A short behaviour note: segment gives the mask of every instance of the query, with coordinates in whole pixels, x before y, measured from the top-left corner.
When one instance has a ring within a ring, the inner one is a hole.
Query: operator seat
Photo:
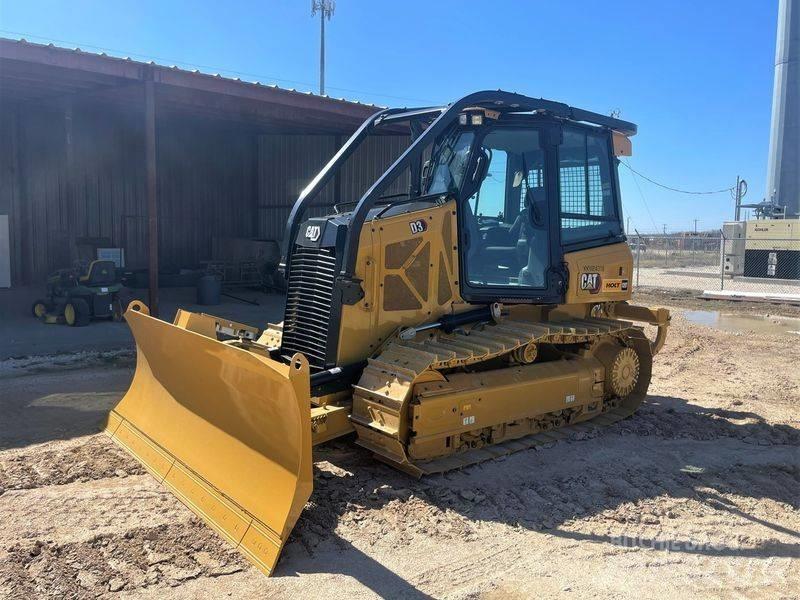
[[[467,255],[467,265],[478,266],[479,257],[481,256],[480,249],[481,234],[478,225],[477,219],[472,210],[469,200],[463,201],[464,219],[466,226],[468,235],[469,245]]]
[[[549,263],[548,237],[548,224],[545,210],[541,209],[546,206],[544,189],[530,189],[528,193],[531,202],[540,210],[536,211],[540,216],[540,223],[535,223],[531,216],[532,208],[527,201],[526,206],[519,214],[511,230],[519,232],[519,238],[517,242],[517,253],[523,266],[519,273],[518,278],[520,285],[535,287],[544,287],[546,270]]]

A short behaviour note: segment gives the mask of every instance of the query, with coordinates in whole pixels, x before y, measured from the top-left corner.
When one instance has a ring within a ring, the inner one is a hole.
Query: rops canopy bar
[[[633,123],[581,109],[575,108],[563,103],[501,91],[481,91],[466,96],[448,106],[405,109],[389,109],[381,111],[366,120],[301,193],[292,210],[287,225],[282,263],[287,277],[291,258],[292,249],[305,209],[366,137],[380,126],[407,121],[418,122],[433,119],[429,126],[417,136],[403,153],[363,195],[351,215],[349,226],[350,230],[346,244],[340,274],[343,279],[353,278],[360,233],[367,215],[394,180],[408,167],[418,160],[427,144],[447,129],[464,109],[475,107],[484,108],[506,113],[523,113],[542,111],[567,120],[585,122],[609,128],[628,136],[636,134],[637,128]]]

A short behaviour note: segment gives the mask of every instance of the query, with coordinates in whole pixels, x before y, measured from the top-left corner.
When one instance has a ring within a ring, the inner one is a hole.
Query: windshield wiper
[[[339,207],[350,206],[354,206],[358,204],[359,200],[351,201],[337,203],[333,205],[334,211],[338,214],[342,213]],[[376,203],[376,204],[383,200],[390,200],[396,198],[403,197],[407,197],[411,195],[407,192],[403,192],[405,193],[400,193],[381,196]]]
[[[379,197],[378,200],[387,200],[402,197],[407,197],[411,195],[407,192],[402,192],[404,193],[399,193],[386,195]]]

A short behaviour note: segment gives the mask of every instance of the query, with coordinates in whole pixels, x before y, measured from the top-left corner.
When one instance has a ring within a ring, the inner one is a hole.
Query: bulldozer
[[[558,102],[501,91],[472,93],[446,106],[385,109],[368,118],[302,191],[287,221],[281,266],[286,282],[284,321],[259,327],[180,310],[171,324],[150,316],[146,304],[132,301],[125,314],[137,345],[137,367],[129,390],[109,415],[105,430],[191,509],[268,575],[273,571],[281,551],[313,490],[313,446],[347,435],[377,459],[417,477],[458,469],[562,438],[571,432],[610,424],[632,415],[648,393],[653,357],[664,344],[670,318],[668,310],[632,305],[633,259],[624,233],[617,167],[620,156],[630,156],[635,124]],[[409,145],[360,197],[333,207],[319,205],[320,194],[367,138],[405,131]]]

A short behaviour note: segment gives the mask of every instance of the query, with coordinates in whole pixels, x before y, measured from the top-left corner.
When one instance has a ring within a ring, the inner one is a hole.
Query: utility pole
[[[319,13],[320,17],[320,75],[319,94],[324,96],[325,92],[325,19],[330,20],[335,10],[335,0],[312,0],[312,17]]]
[[[698,219],[695,218],[693,221],[694,221],[694,234],[696,235],[698,232],[697,227]]]
[[[666,231],[667,225],[665,224],[663,224],[663,234],[666,235]]]
[[[747,184],[746,180],[742,179],[737,175],[737,180],[736,187],[731,191],[735,201],[735,221],[740,221],[741,213],[741,202],[747,192]]]

